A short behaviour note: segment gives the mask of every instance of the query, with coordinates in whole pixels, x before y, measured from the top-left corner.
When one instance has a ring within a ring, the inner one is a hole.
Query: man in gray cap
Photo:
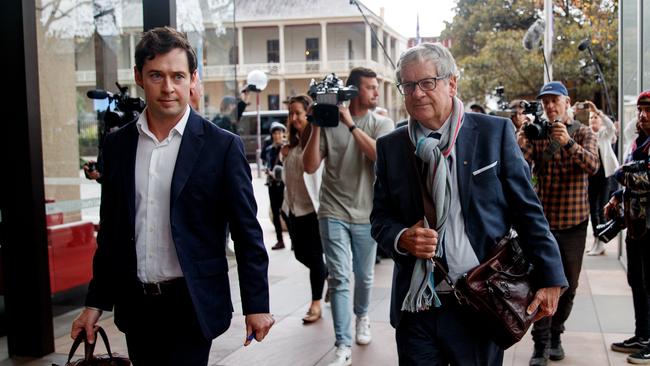
[[[534,324],[532,333],[535,346],[530,365],[546,365],[548,360],[561,360],[565,357],[560,338],[572,308],[582,264],[589,214],[589,207],[587,191],[589,175],[595,174],[599,166],[597,136],[586,126],[572,119],[568,112],[571,101],[565,86],[560,81],[552,81],[542,87],[537,98],[541,100],[548,122],[542,125],[527,122],[518,133],[518,141],[526,159],[533,167],[533,173],[537,180],[536,189],[552,232],[559,246],[565,274],[569,283],[569,287],[560,299],[555,315],[541,319]]]

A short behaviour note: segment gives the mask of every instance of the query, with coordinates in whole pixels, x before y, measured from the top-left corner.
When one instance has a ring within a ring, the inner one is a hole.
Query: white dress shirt
[[[135,166],[135,235],[137,262],[137,275],[141,282],[147,283],[160,282],[183,276],[171,232],[170,217],[170,207],[171,185],[174,169],[182,138],[191,109],[187,107],[185,113],[163,141],[159,141],[149,129],[146,110],[140,116],[136,123],[139,134]]]

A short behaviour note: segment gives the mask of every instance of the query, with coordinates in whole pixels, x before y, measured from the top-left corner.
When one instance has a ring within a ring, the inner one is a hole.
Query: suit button
[[[468,161],[464,161],[463,163],[464,165],[468,165]]]

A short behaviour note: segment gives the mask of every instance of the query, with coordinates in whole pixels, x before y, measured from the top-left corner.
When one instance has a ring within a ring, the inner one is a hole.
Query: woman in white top
[[[599,169],[595,175],[589,177],[589,182],[588,193],[593,234],[593,244],[587,255],[599,255],[604,254],[605,250],[604,243],[597,239],[596,234],[596,226],[606,222],[604,211],[604,207],[608,200],[611,189],[612,183],[610,178],[619,166],[618,161],[611,144],[616,141],[616,130],[614,124],[610,118],[601,111],[590,101],[583,102],[585,109],[589,109],[589,125],[593,132],[597,134],[597,138],[600,163]]]
[[[285,195],[283,208],[289,217],[289,231],[296,259],[310,269],[310,279],[312,295],[312,301],[309,309],[302,320],[304,324],[312,323],[321,318],[321,300],[325,281],[327,277],[327,270],[324,262],[317,215],[318,202],[319,178],[318,172],[313,175],[304,174],[303,159],[303,149],[309,135],[310,124],[307,120],[307,113],[312,103],[312,99],[306,95],[299,95],[290,98],[288,102],[289,113],[288,118],[288,130],[289,144],[282,149],[284,164]]]

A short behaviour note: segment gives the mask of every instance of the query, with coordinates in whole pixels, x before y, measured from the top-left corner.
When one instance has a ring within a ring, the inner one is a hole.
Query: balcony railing
[[[291,76],[304,75],[315,78],[322,77],[327,73],[347,74],[351,68],[362,66],[370,68],[374,70],[381,76],[385,78],[392,79],[394,74],[392,68],[387,65],[382,65],[375,61],[367,61],[363,59],[357,60],[333,60],[326,63],[321,61],[287,62],[283,64],[277,63],[261,63],[236,65],[237,74],[240,78],[246,76],[251,70],[261,70],[272,76]],[[235,72],[235,65],[210,65],[203,68],[203,81],[225,80],[234,78]],[[77,85],[82,86],[90,86],[95,85],[95,70],[88,71],[76,71]],[[134,77],[132,69],[118,69],[118,80],[120,83],[129,84],[133,83]]]
[[[96,85],[96,74],[95,70],[84,70],[80,71],[76,71],[77,86],[92,86]],[[118,82],[122,84],[132,84],[134,81],[134,76],[133,69],[118,69]]]

